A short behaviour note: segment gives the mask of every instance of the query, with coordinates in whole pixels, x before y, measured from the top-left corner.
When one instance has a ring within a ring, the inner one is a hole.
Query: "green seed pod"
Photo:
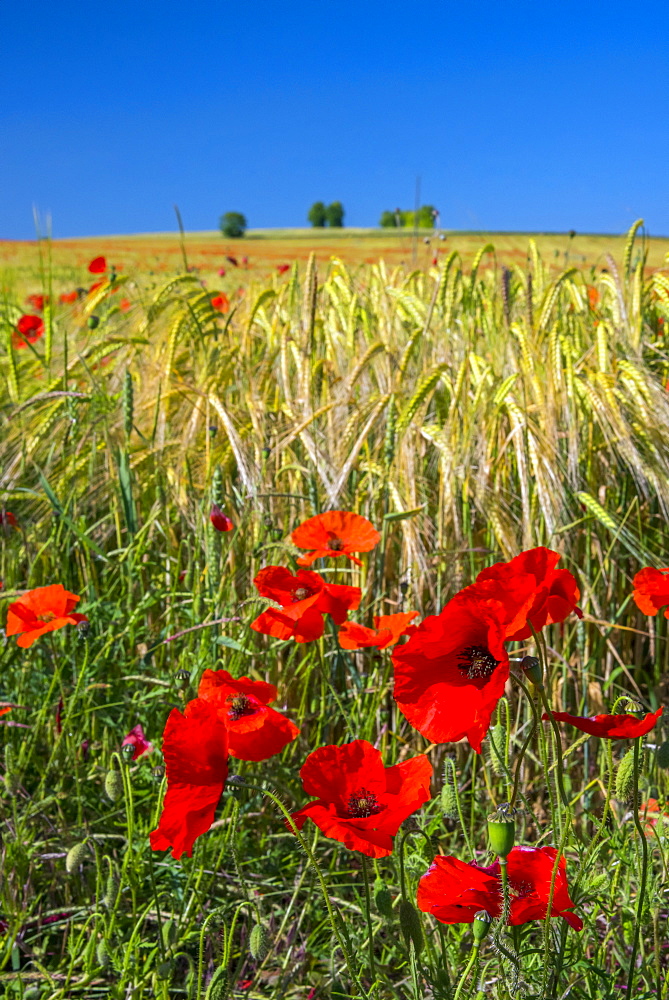
[[[380,877],[375,880],[373,895],[376,907],[379,913],[389,919],[393,917],[392,904],[392,896],[386,884]]]
[[[98,944],[96,950],[96,956],[98,964],[104,969],[108,968],[111,963],[111,958],[106,940],[105,939],[101,939]]]
[[[632,797],[634,786],[634,748],[630,748],[620,761],[616,772],[615,785],[615,794],[617,799],[621,801],[626,801]],[[641,769],[642,755],[640,755],[639,762],[639,769]]]
[[[40,987],[34,985],[27,988],[23,993],[23,1000],[39,1000],[42,996],[42,991]]]
[[[473,936],[476,943],[480,943],[487,935],[490,929],[492,918],[488,912],[484,910],[480,910],[475,915],[472,927]]]
[[[665,769],[669,768],[669,740],[667,740],[658,747],[656,753],[656,762],[659,767]]]
[[[103,905],[109,910],[113,909],[119,894],[120,886],[120,877],[109,859],[109,872],[107,880],[105,893],[102,899]]]
[[[122,404],[124,420],[124,430],[127,439],[130,435],[133,427],[134,405],[134,393],[131,373],[126,371],[124,380],[122,400]]]
[[[540,690],[544,688],[543,679],[543,674],[541,664],[538,658],[533,656],[525,656],[521,661],[521,668],[535,687]]]
[[[75,845],[67,852],[65,863],[66,870],[68,874],[72,874],[78,870],[83,862],[87,854],[87,841],[85,840]]]
[[[457,777],[454,760],[447,756],[444,761],[444,782],[441,793],[441,805],[442,811],[445,817],[451,819],[458,819],[458,802]]]
[[[594,897],[601,895],[610,886],[611,882],[610,876],[605,873],[595,873],[586,881],[585,889],[588,894]]]
[[[269,951],[269,941],[267,933],[264,927],[261,923],[256,923],[252,929],[249,939],[249,949],[252,957],[256,962],[261,963],[267,955]]]
[[[221,965],[214,973],[207,988],[205,996],[205,1000],[226,1000],[228,993],[228,978],[227,969]]]
[[[412,942],[417,956],[422,950],[424,942],[421,919],[419,914],[415,906],[410,901],[403,899],[400,904],[399,909],[399,917],[400,927],[408,948]]]
[[[123,777],[119,770],[112,768],[107,773],[105,780],[105,791],[109,799],[113,802],[117,802],[123,795]]]
[[[502,803],[495,812],[489,815],[487,824],[490,849],[501,858],[506,858],[513,847],[515,836],[515,809],[511,809],[507,803]]]
[[[99,326],[100,320],[97,315],[93,314],[94,315],[89,316],[87,322],[89,329],[95,329]]]

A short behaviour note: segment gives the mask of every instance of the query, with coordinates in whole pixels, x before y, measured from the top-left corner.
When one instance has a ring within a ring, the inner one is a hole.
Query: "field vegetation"
[[[0,624],[25,591],[57,583],[82,599],[75,609],[88,617],[21,648],[10,634],[0,642],[0,724],[5,751],[1,809],[0,982],[9,998],[398,998],[667,998],[668,845],[665,820],[669,724],[661,719],[642,738],[606,740],[536,716],[546,708],[579,716],[656,711],[667,701],[667,621],[641,612],[631,596],[639,570],[667,565],[669,496],[669,265],[667,241],[644,241],[636,225],[626,237],[421,235],[348,233],[254,234],[227,243],[215,235],[0,244]],[[268,636],[249,627],[272,604],[252,583],[268,564],[297,569],[291,531],[328,509],[357,512],[378,528],[381,541],[356,564],[340,557],[313,564],[328,583],[361,588],[360,607],[348,617],[370,627],[374,616],[416,611],[419,620],[437,613],[484,568],[542,545],[556,551],[578,582],[580,611],[508,645],[512,670],[479,755],[466,740],[434,742],[413,728],[394,700],[392,648],[345,649],[330,618],[323,636],[308,643]],[[160,743],[168,713],[196,698],[204,670],[223,670],[276,685],[278,707],[301,731],[281,753],[261,762],[233,759],[213,825],[180,860],[150,847],[167,781]],[[490,865],[487,817],[509,801],[516,803],[515,844],[560,849],[580,932],[559,916],[507,927],[501,918],[472,952],[472,923],[444,923],[415,908],[417,885],[437,854]],[[369,740],[390,766],[426,753],[433,769],[432,796],[404,822],[389,855],[370,859],[307,824],[298,837],[285,815],[307,804],[298,770],[316,747]],[[120,744],[138,724],[153,747],[135,760]],[[527,654],[541,660],[545,693],[519,669]],[[40,331],[19,326],[25,313],[42,319]],[[94,276],[86,268],[96,254],[105,258]],[[233,524],[213,523],[212,504]]]

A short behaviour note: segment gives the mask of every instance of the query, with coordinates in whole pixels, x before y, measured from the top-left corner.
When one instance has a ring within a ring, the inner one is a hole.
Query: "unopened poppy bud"
[[[521,668],[535,687],[539,689],[543,689],[543,672],[540,660],[536,657],[532,656],[525,656],[521,661]]]
[[[73,846],[67,853],[65,863],[66,870],[68,874],[72,874],[78,870],[83,862],[87,852],[87,841],[83,841]]]
[[[408,948],[412,942],[417,956],[422,950],[424,941],[421,921],[418,911],[410,901],[403,899],[400,904],[399,909],[399,924]]]
[[[109,874],[107,879],[105,895],[102,898],[102,903],[107,909],[112,910],[118,897],[120,886],[120,878],[110,861],[109,866]]]
[[[227,1000],[228,994],[228,975],[226,966],[220,966],[214,973],[207,989],[207,1000]]]
[[[381,879],[377,877],[374,887],[374,899],[376,907],[380,914],[388,918],[392,918],[392,896],[385,882]]]
[[[107,773],[105,780],[105,791],[109,799],[113,802],[118,801],[123,794],[123,777],[120,771],[112,768]]]
[[[457,777],[455,767],[455,763],[452,758],[446,757],[444,761],[444,781],[441,793],[441,806],[444,816],[449,819],[458,819],[458,806]]]
[[[656,752],[656,762],[659,767],[665,769],[669,768],[669,739],[659,746]]]
[[[474,939],[477,944],[481,942],[487,935],[490,929],[492,919],[489,913],[484,910],[480,910],[475,915],[472,927],[473,935]]]
[[[634,772],[635,768],[634,749],[630,748],[622,758],[617,768],[615,782],[615,794],[617,799],[621,801],[625,801],[632,797],[634,786]],[[639,755],[639,771],[641,770],[642,758],[641,752]]]
[[[252,929],[249,939],[249,949],[252,957],[255,962],[262,962],[269,952],[269,943],[268,936],[264,927],[261,923],[256,923]]]
[[[218,505],[214,503],[211,508],[210,515],[210,519],[211,523],[216,530],[220,532],[227,532],[234,529],[234,525],[232,521],[221,509]]]
[[[42,996],[42,991],[40,987],[34,985],[27,988],[23,993],[23,1000],[39,1000]]]
[[[162,934],[164,945],[169,948],[173,946],[176,942],[178,937],[178,929],[174,919],[169,919],[162,924]]]
[[[108,968],[111,963],[111,959],[107,943],[103,938],[98,944],[96,950],[96,956],[98,964],[104,969]]]
[[[87,322],[89,329],[96,329],[99,325],[100,321],[98,315],[92,314],[94,315],[89,316]]]
[[[495,812],[488,816],[487,824],[489,841],[491,850],[500,857],[505,859],[513,848],[515,835],[515,810],[506,803],[502,803]]]

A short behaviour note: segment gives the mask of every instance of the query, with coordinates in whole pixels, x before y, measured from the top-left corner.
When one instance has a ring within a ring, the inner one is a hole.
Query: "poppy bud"
[[[458,819],[458,807],[457,778],[455,768],[455,764],[452,758],[448,757],[444,761],[444,781],[441,793],[441,805],[444,816],[449,819]]]
[[[538,658],[533,656],[525,656],[521,661],[521,668],[535,687],[540,690],[543,688],[543,673],[541,664]]]
[[[505,859],[513,848],[515,833],[515,822],[513,818],[516,810],[509,807],[508,803],[503,803],[488,818],[487,824],[490,849],[501,858]]]
[[[168,949],[176,943],[178,936],[178,929],[174,919],[169,919],[162,924],[162,936],[164,944]]]
[[[489,913],[484,910],[480,910],[475,915],[472,927],[474,940],[477,945],[486,937],[490,929],[492,919]]]
[[[252,929],[249,940],[249,949],[252,957],[256,962],[261,963],[265,958],[269,951],[269,943],[268,936],[264,927],[261,923],[256,923]]]
[[[623,757],[620,762],[616,771],[615,788],[615,794],[617,799],[621,801],[627,801],[633,794],[635,765],[634,756],[634,748],[630,748]],[[642,760],[642,754],[639,754],[639,770],[641,770]]]
[[[228,993],[228,975],[226,966],[220,966],[214,973],[209,983],[206,995],[209,1000],[226,1000]]]
[[[669,768],[669,740],[667,740],[658,747],[656,753],[656,761],[658,766],[665,769]]]
[[[68,874],[72,874],[78,870],[83,862],[87,852],[87,841],[83,841],[73,846],[67,853],[65,863],[66,870]]]
[[[376,907],[380,914],[389,919],[393,917],[392,908],[392,896],[385,882],[381,879],[377,877],[374,887],[374,899]]]
[[[403,899],[400,904],[399,909],[399,919],[400,925],[407,947],[409,947],[412,942],[417,956],[422,950],[424,941],[421,920],[418,912],[416,908],[410,901]]]
[[[119,893],[120,885],[120,879],[118,874],[109,860],[109,872],[106,885],[106,890],[102,900],[103,905],[109,910],[113,909]]]
[[[234,529],[234,525],[232,521],[221,509],[217,504],[212,504],[210,515],[210,519],[211,523],[216,530],[220,532],[227,532]]]
[[[123,794],[123,777],[119,770],[112,768],[107,773],[105,780],[105,791],[109,799],[113,802],[118,801]]]
[[[27,988],[23,993],[23,1000],[39,1000],[42,996],[42,992],[40,987],[34,985]]]
[[[94,315],[89,316],[87,322],[89,329],[96,329],[99,325],[100,321],[98,315],[92,314]]]
[[[108,968],[111,963],[111,959],[107,943],[104,939],[101,939],[96,948],[96,956],[98,964],[104,969]]]

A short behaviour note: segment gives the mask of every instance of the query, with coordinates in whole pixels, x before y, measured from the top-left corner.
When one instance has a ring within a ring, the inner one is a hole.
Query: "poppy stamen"
[[[236,721],[243,717],[255,714],[257,707],[253,703],[250,698],[243,694],[238,694],[228,700],[230,707],[229,712],[229,716],[232,721]]]
[[[337,537],[333,537],[328,542],[328,546],[330,550],[335,551],[342,551],[344,544],[343,540]]]
[[[459,667],[466,675],[470,679],[486,679],[492,674],[499,663],[492,655],[486,647],[478,645],[466,647],[459,655]]]
[[[293,595],[298,602],[304,600],[312,595],[313,591],[308,588],[304,587],[299,587],[293,591]]]
[[[350,795],[347,806],[348,815],[353,818],[365,818],[378,813],[382,810],[383,806],[379,804],[377,797],[374,793],[362,788]]]

